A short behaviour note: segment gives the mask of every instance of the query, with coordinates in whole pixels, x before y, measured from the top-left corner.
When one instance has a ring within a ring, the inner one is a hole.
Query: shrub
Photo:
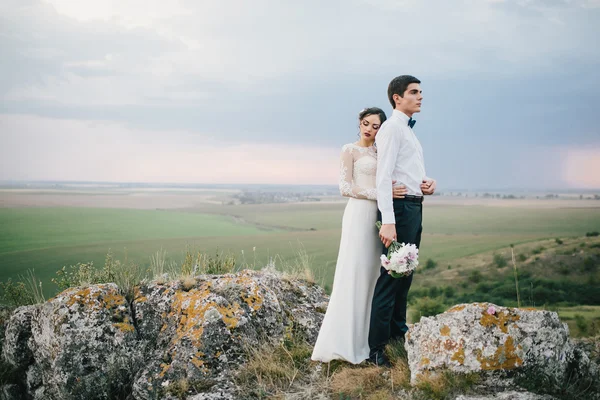
[[[450,286],[446,286],[443,291],[444,295],[446,298],[451,299],[456,295],[456,291],[454,287]]]
[[[43,293],[42,282],[37,279],[33,270],[27,270],[26,276],[19,276],[20,280],[18,281],[14,281],[10,278],[5,282],[0,282],[0,303],[15,307],[33,304],[37,304],[45,302],[45,298]]]
[[[532,250],[532,253],[535,255],[541,254],[545,249],[545,248],[541,246],[537,248]]]
[[[445,311],[446,307],[439,298],[434,298],[424,297],[417,300],[414,304],[411,316],[412,321],[416,322],[422,317],[431,316],[439,314]]]
[[[586,257],[583,262],[583,270],[586,272],[593,272],[597,270],[598,262],[591,257]]]
[[[502,268],[507,266],[507,261],[501,254],[497,254],[497,253],[493,255],[493,262],[497,268]]]
[[[482,280],[483,276],[479,270],[473,270],[470,274],[468,278],[470,282],[474,283],[478,283]]]
[[[556,238],[555,241],[558,245],[562,245],[564,243],[560,238]]]
[[[433,298],[441,296],[442,290],[436,286],[431,286],[429,289],[429,297]]]
[[[519,254],[518,259],[517,257],[518,261],[522,262],[526,261],[527,257],[525,254]]]
[[[563,263],[560,263],[559,267],[558,268],[558,272],[562,275],[569,275],[571,272],[571,268]]]
[[[585,317],[579,314],[575,314],[574,318],[576,323],[577,328],[578,328],[580,335],[586,335],[589,327],[589,324]]]
[[[430,258],[426,261],[424,269],[426,270],[433,269],[437,266],[437,262],[434,260]]]
[[[596,231],[591,231],[593,232],[588,232],[586,233],[586,237],[595,237],[600,235],[600,232]]]
[[[27,288],[24,282],[18,281],[14,281],[10,278],[5,282],[0,282],[0,301],[4,304],[16,307],[33,304],[35,303],[33,295]]]

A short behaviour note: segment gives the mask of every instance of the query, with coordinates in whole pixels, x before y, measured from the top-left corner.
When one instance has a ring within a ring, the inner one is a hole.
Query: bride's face
[[[376,114],[372,114],[374,115],[369,115],[364,117],[360,122],[360,134],[362,139],[368,142],[373,142],[378,131],[380,127],[381,123],[379,116]]]

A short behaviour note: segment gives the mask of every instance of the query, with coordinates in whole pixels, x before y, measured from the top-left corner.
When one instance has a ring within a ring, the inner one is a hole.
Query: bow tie
[[[411,117],[408,122],[408,126],[412,129],[416,123],[416,120],[412,119],[412,117]]]

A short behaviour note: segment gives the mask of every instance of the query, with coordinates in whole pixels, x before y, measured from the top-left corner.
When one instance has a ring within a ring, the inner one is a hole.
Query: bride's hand
[[[400,199],[405,198],[405,196],[408,192],[408,191],[404,185],[399,185],[401,186],[393,186],[392,188],[392,192],[393,198]],[[396,183],[395,179],[394,181],[393,179],[392,184],[392,185]]]

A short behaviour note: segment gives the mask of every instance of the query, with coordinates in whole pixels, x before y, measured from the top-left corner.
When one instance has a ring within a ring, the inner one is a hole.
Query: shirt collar
[[[402,112],[396,109],[394,109],[392,115],[397,117],[401,119],[405,124],[408,124],[408,122],[410,119],[411,118]]]

